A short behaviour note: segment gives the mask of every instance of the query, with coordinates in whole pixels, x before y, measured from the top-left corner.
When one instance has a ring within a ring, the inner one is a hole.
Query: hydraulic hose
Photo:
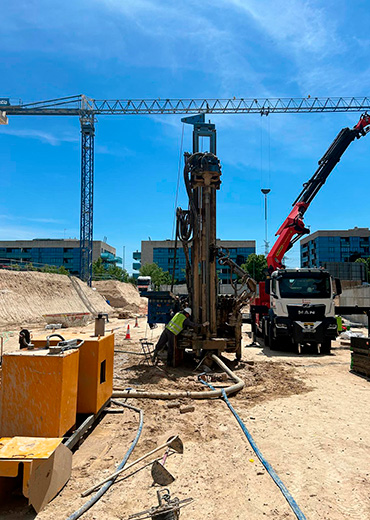
[[[219,357],[214,354],[210,357],[218,364],[220,368],[226,372],[236,383],[224,389],[213,389],[210,391],[191,391],[169,392],[144,391],[128,389],[130,390],[115,390],[112,396],[122,398],[139,398],[167,400],[186,398],[197,399],[207,399],[218,398],[222,396],[222,392],[224,391],[226,395],[231,395],[240,391],[244,386],[244,381],[235,374],[223,363]]]
[[[252,436],[231,404],[224,389],[221,389],[221,396],[236,419],[252,448],[263,465],[269,474],[281,491],[298,520],[306,520],[305,516],[292,496],[280,478],[267,460],[266,460],[257,446]],[[201,379],[201,377],[198,379],[205,385],[212,389],[210,390],[215,390],[211,384]]]
[[[79,518],[97,502],[111,486],[113,484],[117,477],[114,477],[101,487],[98,492],[89,499],[84,505],[69,516],[66,520],[75,520]],[[139,413],[139,425],[136,436],[131,445],[129,449],[126,453],[122,461],[117,468],[118,471],[123,468],[127,462],[131,454],[136,446],[142,432],[144,418],[144,414],[142,410],[138,408],[122,403],[118,403],[122,406],[132,410]]]

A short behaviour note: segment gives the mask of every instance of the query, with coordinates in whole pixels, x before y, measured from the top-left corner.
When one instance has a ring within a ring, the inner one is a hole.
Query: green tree
[[[171,274],[167,271],[163,271],[163,269],[159,267],[156,263],[148,264],[143,265],[140,269],[140,276],[150,276],[154,285],[156,291],[160,289],[160,285],[166,284],[170,284],[172,280]]]
[[[34,267],[32,263],[27,263],[25,266],[25,270],[32,271],[37,271],[37,268],[35,266]]]
[[[51,273],[58,273],[58,267],[51,265],[43,265],[39,270],[40,272]]]
[[[355,260],[355,263],[363,263],[365,266],[365,279],[367,283],[369,280],[369,274],[370,262],[370,258],[364,259],[366,258],[359,258]]]
[[[129,276],[128,279],[128,283],[130,283],[136,287],[137,285],[137,278],[136,278],[133,276]]]
[[[92,267],[93,273],[93,279],[97,279],[97,280],[101,279],[105,279],[106,275],[106,271],[103,262],[101,258],[99,258],[94,262],[93,263]]]
[[[266,279],[267,261],[265,256],[261,254],[259,255],[253,253],[248,256],[245,265],[244,263],[241,267],[248,272],[251,277],[257,282],[262,281]]]
[[[113,278],[120,281],[125,282],[129,281],[128,280],[128,274],[126,270],[121,268],[116,265],[110,265],[107,270],[107,275],[108,273],[109,278]]]
[[[119,281],[126,282],[128,281],[129,276],[126,270],[121,268],[116,265],[110,265],[106,267],[102,259],[98,258],[93,264],[93,279],[96,280],[115,279]]]

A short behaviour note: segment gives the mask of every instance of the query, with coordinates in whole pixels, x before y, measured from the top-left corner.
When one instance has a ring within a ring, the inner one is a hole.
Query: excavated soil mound
[[[104,281],[94,281],[93,285],[104,298],[109,301],[111,306],[119,310],[128,314],[137,314],[146,313],[147,302],[147,298],[141,298],[137,289],[131,284],[122,282],[115,280],[106,280]]]
[[[100,294],[75,277],[69,277],[64,275],[34,272],[17,272],[5,270],[0,270],[0,327],[20,326],[46,322],[42,315],[57,313],[88,313],[95,314],[99,312],[108,313],[112,311]]]

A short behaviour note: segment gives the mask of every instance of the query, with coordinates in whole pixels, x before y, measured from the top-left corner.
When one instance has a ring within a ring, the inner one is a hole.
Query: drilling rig
[[[241,309],[254,294],[256,290],[256,283],[245,271],[230,258],[228,251],[217,245],[216,222],[216,196],[221,184],[221,165],[216,153],[216,130],[214,124],[206,123],[204,114],[183,118],[182,122],[193,125],[193,153],[185,153],[184,180],[189,202],[188,210],[177,208],[176,244],[180,239],[186,259],[186,281],[188,293],[187,303],[193,310],[194,321],[198,323],[209,322],[209,326],[198,333],[192,330],[185,330],[177,339],[175,350],[175,362],[181,360],[181,354],[185,349],[189,349],[199,356],[202,351],[227,352],[235,352],[237,360],[241,360],[241,334],[242,320]],[[230,270],[230,280],[234,291],[233,295],[218,295],[217,261],[222,266],[228,266]],[[200,152],[200,137],[209,138],[210,152]],[[237,288],[233,275],[237,275],[241,290]]]

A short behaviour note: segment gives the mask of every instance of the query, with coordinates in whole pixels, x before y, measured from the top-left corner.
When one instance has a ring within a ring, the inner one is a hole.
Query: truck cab
[[[151,278],[151,276],[139,276],[137,279],[137,287],[140,294],[140,295],[145,292],[152,291],[153,291],[153,286]]]
[[[337,337],[337,324],[335,316],[335,306],[334,297],[341,293],[340,281],[332,277],[328,271],[317,268],[305,269],[279,269],[273,272],[270,279],[266,280],[266,292],[269,296],[270,302],[268,314],[262,318],[262,334],[265,341],[273,350],[293,345],[301,352],[302,347],[309,344],[316,347],[320,353],[330,353],[331,341]]]

